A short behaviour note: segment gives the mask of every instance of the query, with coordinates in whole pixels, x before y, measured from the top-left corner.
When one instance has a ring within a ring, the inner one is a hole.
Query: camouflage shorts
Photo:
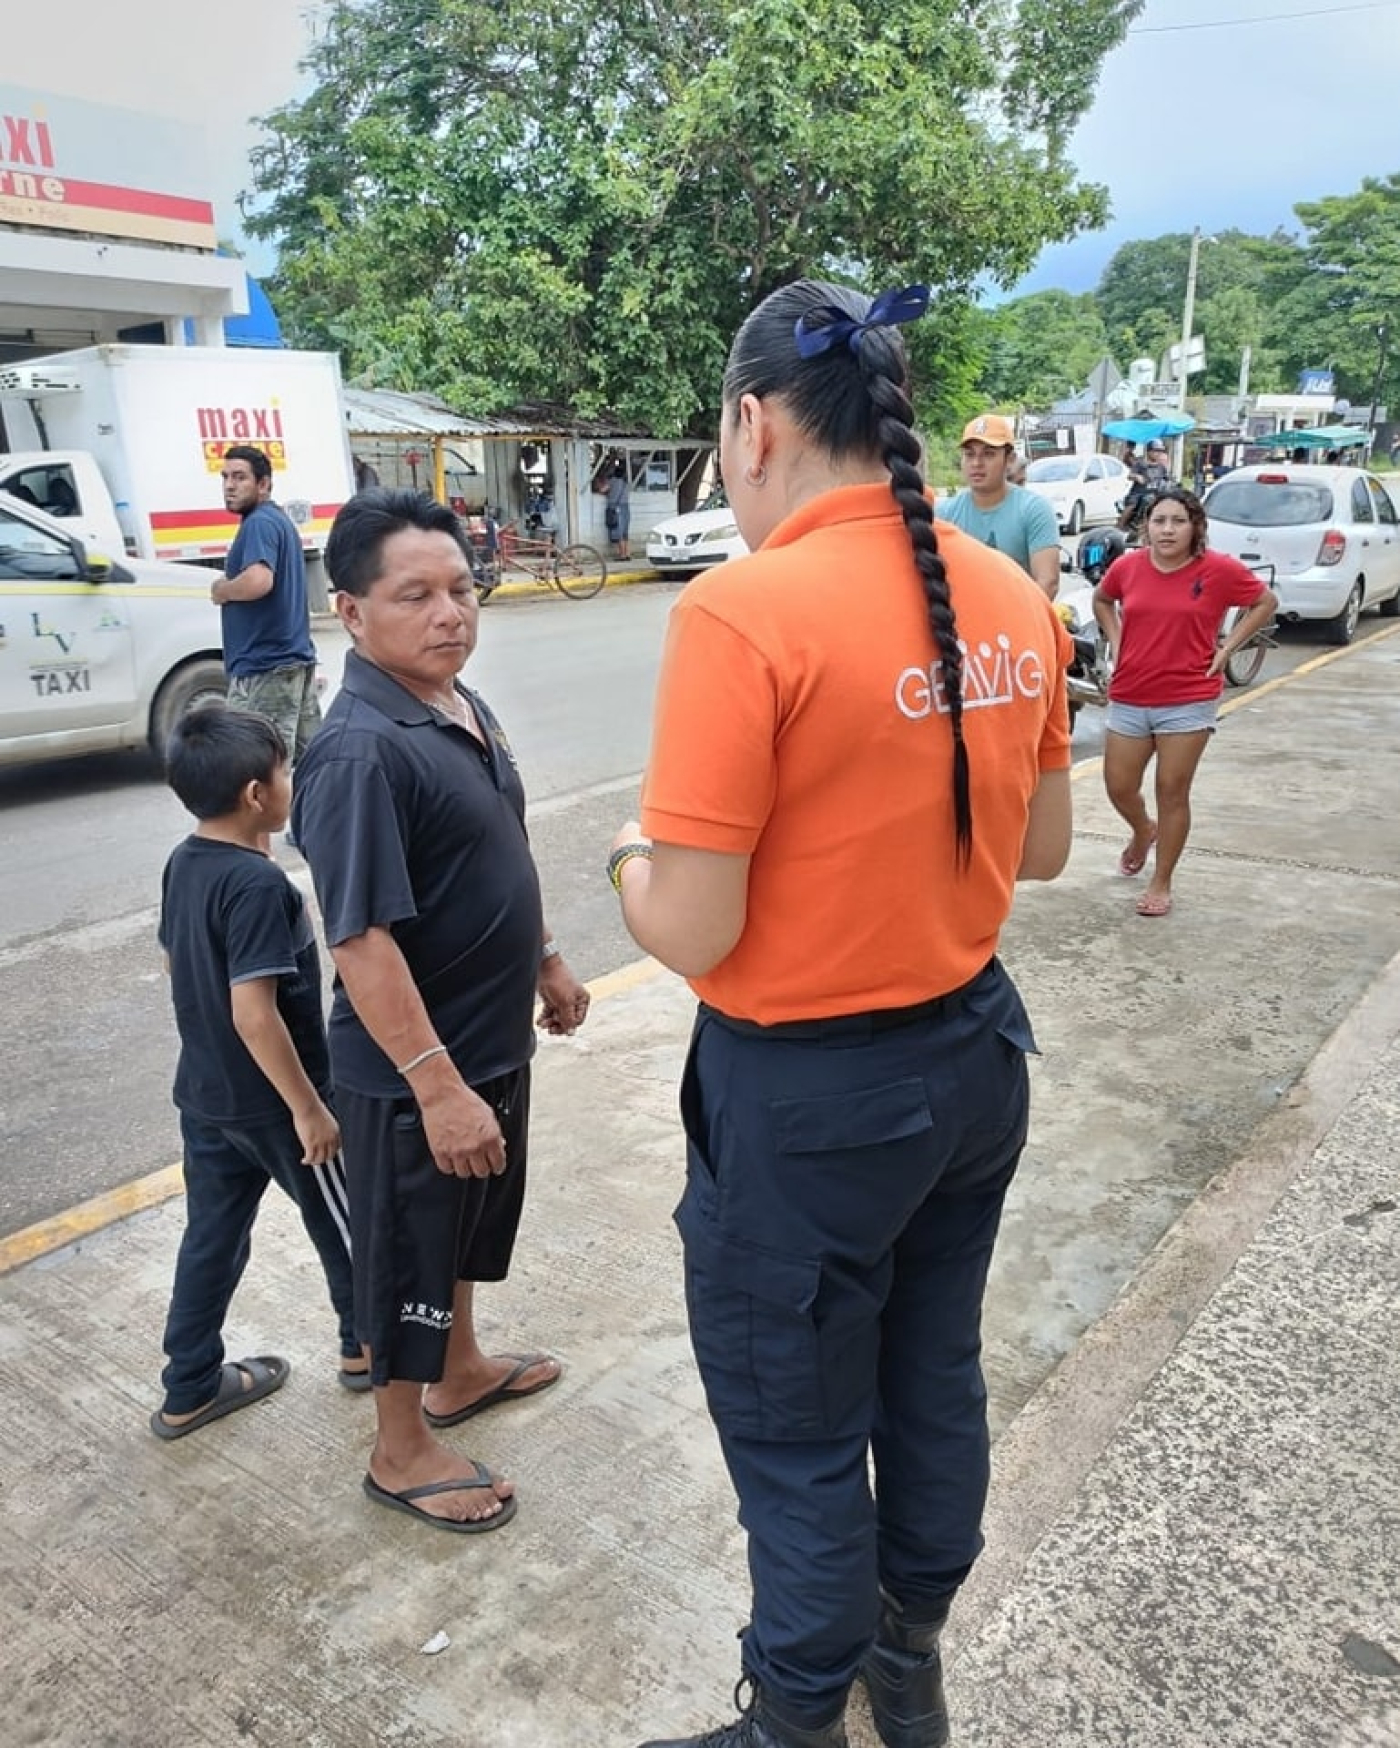
[[[262,715],[276,724],[288,748],[291,764],[295,763],[322,722],[316,686],[315,664],[295,664],[252,675],[232,678],[228,687],[228,704],[233,708]]]

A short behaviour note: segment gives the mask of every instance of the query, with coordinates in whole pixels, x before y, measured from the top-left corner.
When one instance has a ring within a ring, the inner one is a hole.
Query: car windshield
[[[1209,518],[1219,521],[1261,527],[1282,527],[1328,522],[1333,516],[1333,496],[1328,486],[1278,475],[1271,478],[1221,481],[1208,496],[1205,506]]]
[[[1073,459],[1056,457],[1038,460],[1031,463],[1027,469],[1026,477],[1027,483],[1043,483],[1076,479],[1080,471],[1080,461]]]

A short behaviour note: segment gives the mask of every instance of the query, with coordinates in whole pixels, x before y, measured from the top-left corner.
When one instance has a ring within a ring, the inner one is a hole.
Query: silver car
[[[1211,546],[1252,565],[1272,564],[1279,619],[1320,622],[1329,641],[1345,645],[1353,639],[1361,610],[1375,606],[1385,617],[1400,614],[1400,525],[1394,502],[1378,479],[1359,467],[1267,463],[1239,468],[1218,481],[1204,497]]]

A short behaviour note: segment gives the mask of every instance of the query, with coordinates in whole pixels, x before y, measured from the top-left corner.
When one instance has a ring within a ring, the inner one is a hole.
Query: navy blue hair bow
[[[858,352],[861,334],[875,328],[909,323],[925,315],[930,299],[930,288],[922,283],[896,290],[886,291],[873,301],[864,319],[857,321],[833,304],[822,304],[800,316],[795,323],[794,335],[799,357],[811,359],[844,342],[854,354]],[[818,327],[809,325],[818,317],[831,318]]]

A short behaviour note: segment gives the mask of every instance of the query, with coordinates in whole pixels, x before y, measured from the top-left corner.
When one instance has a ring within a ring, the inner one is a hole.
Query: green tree
[[[1279,232],[1265,238],[1232,230],[1202,240],[1199,250],[1193,329],[1204,337],[1207,371],[1191,383],[1194,391],[1226,394],[1237,385],[1243,347],[1251,348],[1251,384],[1256,388],[1282,388],[1285,367],[1276,305],[1285,288],[1295,283],[1306,267],[1297,241]],[[1113,255],[1096,290],[1111,348],[1127,357],[1146,356],[1158,359],[1180,339],[1191,244],[1190,234],[1178,233],[1124,245]]]
[[[1105,328],[1094,293],[1076,295],[1050,289],[1007,302],[988,313],[989,343],[980,385],[987,404],[1002,406],[1044,406],[1083,387],[1095,365],[1108,350]]]
[[[632,0],[333,0],[309,60],[312,95],[265,118],[266,139],[255,155],[249,231],[279,245],[273,292],[295,340],[340,348],[350,375],[392,386],[435,390],[469,411],[535,398],[615,413],[661,432],[702,431],[713,419],[723,353],[742,315],[773,286],[808,272],[871,286],[924,278],[943,298],[917,348],[933,371],[932,403],[950,407],[968,390],[976,352],[966,294],[982,277],[1009,286],[1044,246],[1104,220],[1106,191],[1080,182],[1064,154],[1068,135],[1091,99],[1098,67],[1143,0],[1021,0],[1008,7],[926,0],[878,10],[851,0],[713,0],[703,9]]]
[[[1280,351],[1291,375],[1306,366],[1333,365],[1338,393],[1360,406],[1369,406],[1374,391],[1393,411],[1400,398],[1400,172],[1381,178],[1366,178],[1357,192],[1300,204],[1294,209],[1306,232],[1303,243],[1304,271],[1279,290]]]

